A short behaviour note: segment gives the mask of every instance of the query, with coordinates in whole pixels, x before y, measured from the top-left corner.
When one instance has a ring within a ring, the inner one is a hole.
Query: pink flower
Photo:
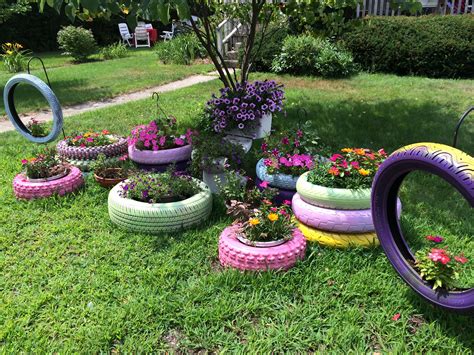
[[[349,168],[348,167],[348,164],[346,160],[342,160],[344,161],[339,165],[341,166],[345,169]]]
[[[443,265],[445,265],[451,260],[450,257],[446,254],[446,250],[444,249],[439,249],[433,248],[429,254],[428,253],[428,257],[433,261],[436,262],[440,261]]]
[[[401,315],[400,313],[396,313],[391,319],[393,320],[391,321],[398,321],[401,316]]]
[[[175,138],[174,143],[179,146],[181,146],[185,145],[185,141],[183,139],[179,138]]]
[[[266,152],[267,148],[268,150],[268,145],[265,141],[263,144],[262,142],[261,149],[263,152]]]
[[[264,159],[264,165],[268,167],[272,167],[273,166],[273,162],[272,159]]]
[[[160,146],[164,146],[164,145],[166,142],[166,138],[165,136],[161,136],[159,140],[159,144]]]
[[[434,242],[435,243],[440,243],[445,239],[440,236],[435,236],[429,235],[425,237],[426,239]]]
[[[287,167],[292,167],[293,165],[291,161],[292,160],[290,160],[285,157],[280,157],[279,162],[281,164],[282,164]]]
[[[28,160],[24,159],[21,160],[22,165],[24,165],[28,163]]]
[[[119,158],[120,161],[124,161],[128,159],[128,154],[125,154],[120,157]]]
[[[95,140],[91,137],[89,137],[85,139],[87,140],[85,141],[89,142],[93,142]]]
[[[339,154],[333,154],[330,158],[329,160],[335,162],[337,159],[342,158],[343,158],[343,156]]]
[[[289,200],[284,200],[283,203],[284,205],[291,206],[292,202]]]
[[[79,135],[74,138],[74,139],[79,140],[83,138],[81,135]]]
[[[454,259],[458,262],[462,264],[464,264],[468,262],[468,260],[462,253],[461,255],[455,256],[454,255]]]
[[[294,141],[294,146],[297,147],[301,146],[300,145],[300,142],[297,140]]]
[[[378,152],[379,154],[385,156],[386,154],[386,153],[383,148],[381,149],[379,149]]]
[[[351,161],[351,166],[356,169],[360,169],[359,162],[355,161],[353,161],[352,163]]]
[[[279,150],[276,148],[274,148],[271,153],[273,154],[271,155],[278,156],[279,154]]]
[[[289,144],[289,140],[288,137],[284,137],[281,141],[282,144],[287,145]]]
[[[87,146],[83,143],[79,146],[83,148]]]
[[[273,212],[277,212],[278,209],[276,207],[272,207],[269,209]]]
[[[300,138],[303,136],[303,131],[299,129],[298,129],[296,133],[297,137]]]
[[[268,188],[269,184],[269,182],[267,181],[263,181],[259,184],[259,188],[260,187],[265,189]]]

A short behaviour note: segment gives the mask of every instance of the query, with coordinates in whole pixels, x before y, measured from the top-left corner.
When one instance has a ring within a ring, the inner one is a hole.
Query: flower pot
[[[134,144],[128,147],[129,158],[133,161],[137,163],[149,165],[162,165],[166,164],[175,163],[188,160],[191,158],[192,150],[192,145],[185,145],[180,147],[168,149],[159,150],[155,151],[151,150],[138,150]]]
[[[233,136],[244,137],[252,139],[259,139],[267,137],[271,134],[272,120],[272,113],[267,113],[262,116],[260,120],[256,121],[254,126],[242,129],[236,128],[229,130],[225,130],[228,134]]]
[[[229,142],[233,144],[237,144],[241,145],[245,153],[249,152],[252,146],[253,140],[250,138],[236,135],[232,135],[231,134],[224,136],[224,139]]]
[[[111,221],[121,227],[132,231],[153,234],[166,233],[178,231],[187,228],[198,225],[209,217],[212,207],[212,195],[209,189],[204,183],[197,180],[202,190],[195,195],[187,199],[177,202],[155,203],[154,204],[132,200],[121,196],[123,186],[128,182],[126,181],[113,187],[109,194],[108,201],[108,210]]]
[[[272,247],[280,245],[285,243],[289,240],[287,239],[281,239],[273,241],[266,241],[268,242],[262,241],[252,241],[246,238],[243,234],[238,233],[237,232],[236,237],[238,240],[246,245],[256,247],[262,247],[260,248],[268,247]]]
[[[52,181],[59,179],[65,176],[69,173],[69,171],[66,167],[65,170],[63,172],[47,178],[28,178],[24,172],[23,174],[28,182],[34,183],[38,183]]]
[[[27,180],[23,174],[18,174],[13,181],[13,189],[16,197],[22,199],[28,199],[45,198],[57,194],[61,196],[76,190],[84,183],[82,171],[75,167],[71,167],[67,175],[56,179],[42,182],[32,182]]]
[[[215,172],[203,171],[203,180],[209,188],[211,192],[216,194],[220,192],[218,186],[216,182],[216,178],[220,183],[221,185],[225,185],[227,184],[226,177],[224,172]],[[247,178],[243,176],[240,176],[241,180],[241,184],[244,185],[247,183]]]
[[[107,188],[110,188],[116,185],[122,181],[127,178],[108,178],[102,177],[94,173],[94,177],[100,186]],[[120,168],[113,168],[109,169],[106,170],[110,171],[112,171],[119,172],[123,170]]]
[[[268,270],[286,270],[294,266],[298,260],[304,260],[306,249],[306,240],[300,231],[295,227],[292,237],[284,243],[276,246],[260,247],[253,246],[242,243],[237,237],[240,231],[241,225],[235,224],[224,229],[219,239],[219,259],[221,264],[225,267],[230,267],[241,270],[265,271]]]
[[[371,209],[371,189],[354,189],[332,188],[313,184],[307,181],[309,171],[300,176],[297,182],[296,189],[302,200],[312,205],[332,209],[353,210]]]

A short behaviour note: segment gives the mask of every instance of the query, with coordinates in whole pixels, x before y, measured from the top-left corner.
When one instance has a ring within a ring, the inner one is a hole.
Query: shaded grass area
[[[158,351],[162,350],[267,352],[274,351],[359,351],[469,352],[474,347],[472,318],[446,313],[420,300],[397,276],[381,250],[334,250],[311,245],[305,261],[286,273],[273,272],[256,274],[221,269],[217,259],[217,238],[229,221],[216,202],[211,220],[196,229],[177,234],[154,236],[125,232],[112,225],[107,214],[107,193],[89,178],[85,189],[74,196],[30,202],[17,202],[12,195],[11,180],[20,168],[20,158],[32,154],[34,147],[14,132],[0,135],[0,217],[4,223],[0,224],[0,345],[3,351]],[[361,75],[350,80],[334,81],[281,77],[288,88],[288,115],[274,119],[275,127],[289,127],[307,118],[314,121],[322,138],[334,147],[353,146],[384,147],[389,151],[420,140],[449,143],[450,130],[474,93],[473,81],[430,80],[379,75]],[[453,247],[465,250],[467,256],[474,260],[472,212],[450,189],[434,178],[421,176],[408,180],[402,192],[404,207],[403,223],[416,247],[423,242],[416,236],[442,232]],[[76,129],[109,129],[125,135],[132,126],[153,118],[155,109],[148,99],[65,119],[66,132]],[[218,89],[218,82],[212,82],[162,95],[163,107],[177,117],[182,127],[192,124],[210,93]],[[463,133],[463,148],[472,154],[474,126],[469,122]],[[472,272],[462,276],[466,285],[474,286]],[[297,110],[302,105],[308,110],[308,117],[302,117]],[[399,322],[390,320],[395,313],[402,314]],[[255,163],[255,149],[250,156]]]
[[[92,58],[92,61],[80,64],[71,64],[71,57],[64,57],[57,53],[48,53],[39,56],[44,60],[52,87],[62,106],[114,97],[120,94],[160,85],[196,74],[209,72],[213,67],[207,64],[198,64],[190,66],[178,65],[166,65],[159,63],[153,50],[129,50],[129,56],[125,58],[103,61],[99,60],[98,56]],[[40,93],[31,87],[20,83],[15,92],[15,101],[19,112],[30,112],[49,107]],[[36,75],[46,82],[46,79],[39,61],[35,60],[32,63],[32,74]],[[0,72],[0,85],[3,93],[3,88],[8,80],[13,76],[9,73]],[[0,115],[5,115],[3,104]]]

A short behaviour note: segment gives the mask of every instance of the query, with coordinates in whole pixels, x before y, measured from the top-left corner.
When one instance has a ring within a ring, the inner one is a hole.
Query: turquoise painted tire
[[[127,183],[127,180],[122,183],[117,185],[110,191],[108,199],[108,209],[110,218],[112,222],[125,229],[133,231],[151,234],[156,234],[168,232],[174,232],[198,225],[208,218],[212,209],[212,195],[207,185],[196,179],[202,189],[199,193],[185,200],[179,202],[150,204],[121,197],[119,194],[122,190],[122,186]]]
[[[13,125],[18,132],[30,141],[36,143],[47,143],[56,139],[62,130],[63,124],[63,116],[61,107],[58,99],[50,87],[40,79],[38,77],[28,74],[19,74],[12,77],[5,86],[3,96],[6,114]],[[17,86],[22,83],[29,84],[38,90],[47,101],[52,111],[53,119],[53,126],[51,131],[46,137],[36,137],[32,136],[29,130],[21,120],[17,112],[14,101],[14,93]]]
[[[309,172],[307,172],[299,177],[296,187],[296,189],[302,200],[312,205],[331,209],[350,210],[356,210],[371,209],[371,189],[348,189],[332,188],[311,184],[307,179]]]
[[[289,190],[295,190],[298,178],[298,176],[295,176],[283,174],[270,174],[267,172],[267,168],[264,163],[264,159],[262,157],[258,162],[256,166],[256,174],[259,179],[263,181],[267,181],[271,187],[275,187],[280,189]]]

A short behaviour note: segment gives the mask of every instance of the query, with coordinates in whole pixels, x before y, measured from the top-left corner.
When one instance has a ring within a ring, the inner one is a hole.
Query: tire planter
[[[371,189],[352,189],[330,188],[309,183],[307,179],[309,172],[306,172],[300,176],[296,185],[296,189],[302,200],[312,205],[331,209],[350,210],[357,210],[370,209],[371,205]]]
[[[295,190],[288,190],[277,188],[276,189],[278,190],[278,194],[273,198],[273,202],[278,205],[282,205],[285,200],[291,201],[296,192]],[[256,184],[260,190],[264,189],[259,186],[262,182],[262,180],[261,180],[257,177],[255,181]]]
[[[173,163],[161,164],[147,164],[135,163],[136,166],[141,170],[153,172],[164,172],[173,164],[175,165],[176,172],[184,173],[188,170],[190,163],[189,159],[184,161],[177,162]]]
[[[66,159],[71,160],[84,160],[88,161],[97,159],[99,154],[103,154],[107,157],[118,157],[123,155],[127,153],[128,144],[126,138],[121,137],[117,137],[118,141],[117,142],[102,146],[86,147],[73,146],[69,146],[65,140],[60,141],[57,145],[57,151],[60,156]]]
[[[374,232],[358,233],[354,234],[348,233],[340,233],[323,231],[306,225],[300,222],[299,221],[298,226],[307,240],[313,242],[317,242],[322,245],[325,246],[337,248],[362,247],[373,247],[379,245],[379,242],[377,236]]]
[[[219,258],[221,265],[241,270],[261,271],[272,270],[287,270],[295,265],[298,260],[304,260],[306,249],[306,240],[298,229],[294,229],[293,238],[281,245],[270,247],[256,247],[247,245],[239,241],[236,236],[239,225],[233,225],[224,229],[219,239]]]
[[[192,145],[186,145],[181,147],[163,150],[154,151],[146,150],[138,150],[133,144],[128,147],[129,158],[133,161],[140,164],[153,165],[162,165],[190,160],[192,152]]]
[[[151,204],[124,198],[119,196],[119,193],[122,189],[122,184],[118,184],[110,191],[108,199],[108,210],[111,221],[119,226],[132,231],[154,234],[177,231],[200,224],[209,217],[212,207],[212,196],[208,187],[202,182],[197,181],[202,189],[199,193],[185,200],[176,202]]]
[[[74,191],[83,185],[84,181],[82,173],[77,167],[71,167],[69,174],[61,178],[45,182],[29,182],[24,175],[18,174],[13,181],[13,189],[16,197],[22,199],[28,199],[45,198],[57,194],[61,196]]]
[[[94,164],[95,160],[82,160],[68,159],[64,158],[68,161],[68,163],[80,169],[81,171],[86,172],[90,172],[92,169],[92,165]],[[120,157],[111,157],[106,159],[106,161],[117,162],[119,158]]]
[[[282,174],[270,174],[267,172],[267,168],[264,163],[264,159],[263,158],[258,161],[256,168],[256,174],[259,179],[263,181],[267,181],[270,186],[281,189],[290,190],[296,190],[296,185],[299,177],[290,175]]]
[[[61,107],[59,101],[54,93],[49,86],[37,77],[29,74],[19,74],[12,77],[5,86],[3,96],[6,114],[17,131],[31,142],[38,143],[46,143],[51,142],[57,138],[61,131],[63,126],[63,116]],[[14,97],[15,88],[21,83],[31,85],[40,92],[47,101],[52,111],[53,119],[53,126],[51,131],[46,137],[34,137],[19,117],[15,106]]]
[[[341,210],[329,209],[311,205],[302,200],[297,192],[292,199],[292,207],[295,217],[304,224],[310,227],[325,231],[339,233],[365,233],[374,231],[371,209],[361,210]],[[400,216],[401,210],[401,203],[398,199],[398,216]]]
[[[473,209],[474,205],[474,158],[457,149],[445,145],[433,143],[418,143],[401,148],[392,154],[380,167],[375,177],[372,198],[372,207],[375,228],[382,247],[387,257],[402,279],[417,293],[426,300],[444,309],[461,313],[474,314],[474,288],[458,291],[433,290],[431,284],[423,280],[411,264],[415,259],[404,237],[396,216],[396,202],[398,191],[404,179],[412,171],[422,171],[432,173],[444,179],[460,192]]]

